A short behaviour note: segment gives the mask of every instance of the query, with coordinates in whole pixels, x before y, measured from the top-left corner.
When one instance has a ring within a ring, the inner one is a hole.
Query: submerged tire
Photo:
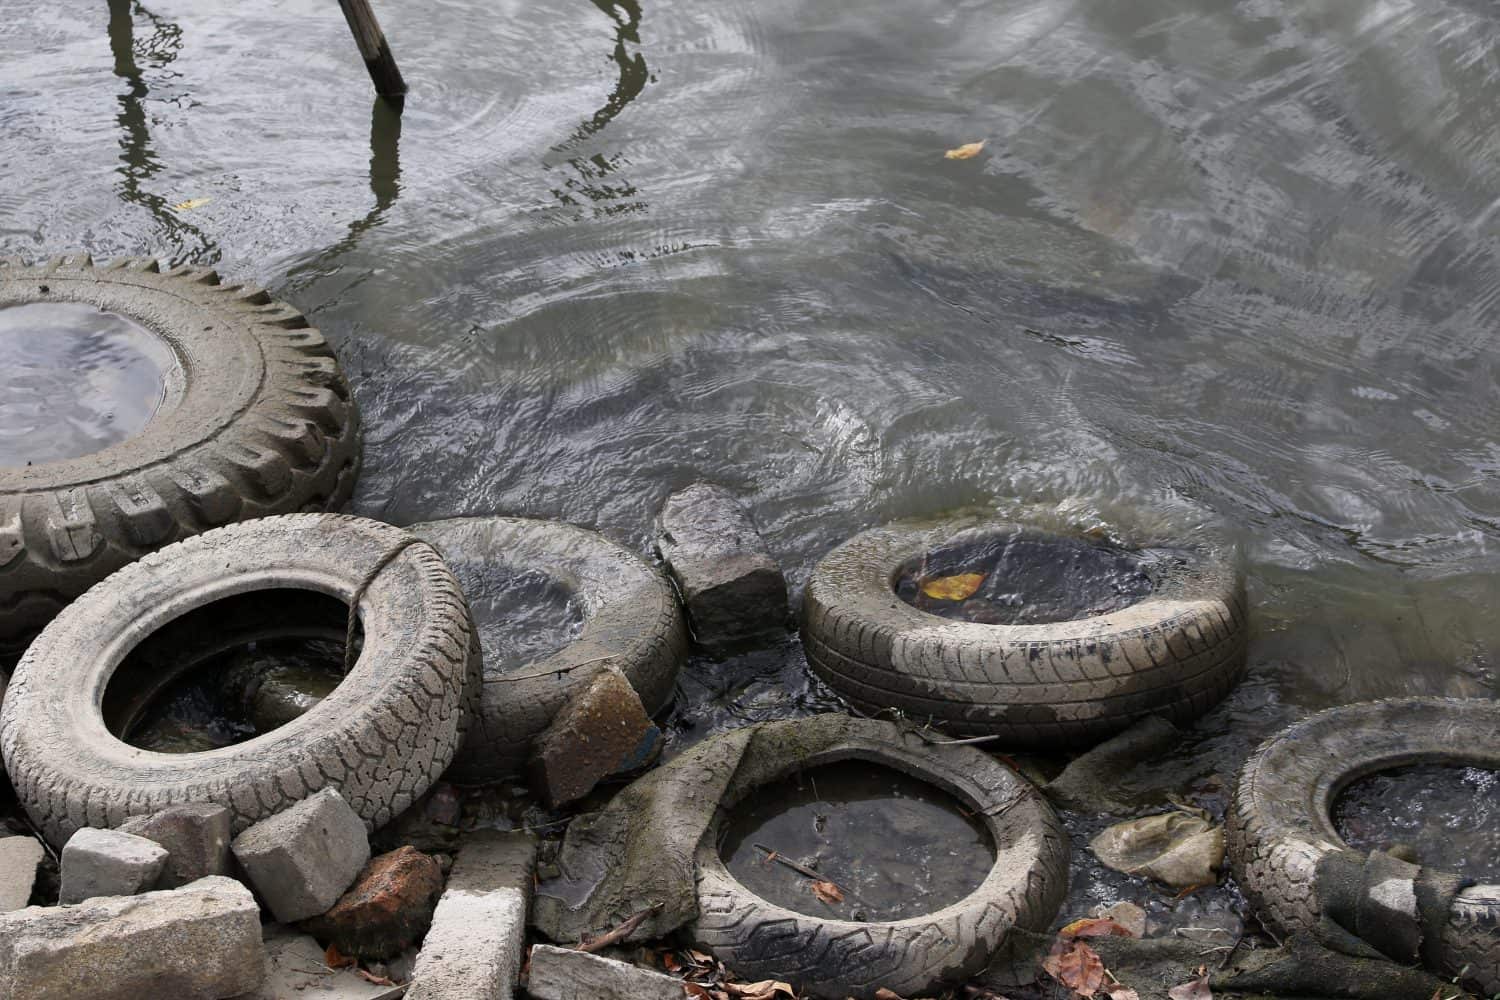
[[[210,531],[152,554],[116,572],[65,609],[38,637],[17,666],[0,718],[0,753],[22,805],[50,842],[59,846],[81,826],[110,827],[180,802],[213,801],[230,809],[235,832],[325,787],[335,787],[372,829],[382,825],[418,798],[450,763],[462,736],[464,685],[479,656],[462,590],[441,558],[428,544],[408,544],[370,584],[358,606],[365,644],[350,672],[330,694],[299,719],[239,744],[196,753],[166,754],[137,749],[116,738],[104,721],[111,681],[133,648],[180,617],[219,600],[259,591],[309,590],[347,603],[361,582],[393,548],[412,541],[412,535],[388,525],[343,515],[305,514],[262,519]]]
[[[1330,813],[1339,794],[1353,782],[1387,769],[1418,764],[1455,764],[1500,770],[1500,701],[1418,697],[1386,700],[1333,708],[1295,724],[1261,745],[1242,771],[1227,826],[1228,849],[1236,877],[1260,917],[1283,933],[1313,933],[1329,904],[1318,892],[1320,863],[1331,854],[1350,851],[1334,826]],[[1487,995],[1500,992],[1500,885],[1474,885],[1458,893],[1438,934],[1435,974],[1469,980]]]
[[[865,531],[839,546],[817,565],[805,593],[803,639],[811,669],[855,707],[870,714],[893,710],[913,718],[931,720],[958,734],[999,734],[1009,746],[1046,749],[1096,743],[1153,714],[1181,724],[1197,717],[1223,698],[1240,678],[1245,662],[1246,635],[1244,585],[1229,547],[1156,549],[1145,571],[1153,586],[1149,596],[1122,609],[1072,621],[1009,625],[950,620],[920,610],[897,597],[894,584],[900,567],[937,549],[1013,536],[1038,541],[1063,537],[1012,523],[968,520],[931,525],[897,524]]]
[[[213,270],[185,266],[159,273],[155,260],[131,259],[96,268],[88,256],[74,256],[35,266],[0,257],[0,308],[39,303],[83,303],[130,318],[156,337],[169,361],[163,406],[138,433],[89,455],[17,467],[0,467],[0,643],[17,646],[90,585],[143,554],[221,524],[274,514],[337,509],[352,493],[360,463],[359,422],[347,385],[324,338],[297,311],[250,285],[224,285]]]
[[[832,998],[871,998],[882,987],[903,996],[927,995],[937,984],[958,982],[980,972],[1013,927],[1040,932],[1050,924],[1067,892],[1068,837],[1039,791],[1009,768],[973,747],[934,745],[892,723],[864,719],[856,724],[861,733],[811,756],[788,752],[784,760],[743,761],[767,784],[823,764],[855,759],[885,766],[931,784],[954,796],[984,822],[998,856],[982,883],[967,896],[933,913],[901,920],[861,922],[820,918],[773,904],[752,893],[730,874],[717,848],[722,825],[737,801],[722,802],[700,843],[696,857],[698,917],[688,931],[696,944],[716,957],[744,980],[784,979],[807,994]]]
[[[522,774],[534,739],[543,732],[561,707],[603,667],[618,666],[634,688],[648,714],[654,714],[671,702],[678,672],[689,651],[684,617],[670,584],[662,574],[633,553],[594,532],[558,522],[506,517],[478,517],[429,522],[412,526],[411,532],[433,544],[448,562],[473,601],[480,602],[486,572],[541,573],[568,593],[583,613],[582,631],[562,648],[536,660],[506,668],[489,655],[477,702],[476,719],[449,775],[456,781],[482,783]]]

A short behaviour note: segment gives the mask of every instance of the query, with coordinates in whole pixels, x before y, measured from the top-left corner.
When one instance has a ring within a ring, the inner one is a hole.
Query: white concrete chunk
[[[179,889],[131,896],[99,897],[68,907],[31,907],[0,915],[0,997],[42,1000],[124,1000],[233,997],[257,988],[265,969],[258,908],[249,890],[235,880],[213,876]]]
[[[352,883],[371,856],[363,821],[334,789],[328,788],[246,829],[231,843],[232,850],[254,887],[279,922],[290,923],[326,912]]]
[[[0,914],[26,907],[33,890],[38,867],[44,856],[44,850],[40,842],[33,837],[14,836],[0,838]]]
[[[540,944],[532,947],[527,993],[538,1000],[681,1000],[686,994],[681,980],[655,971],[586,952]]]
[[[145,838],[118,831],[85,827],[80,829],[67,841],[61,853],[61,874],[60,903],[66,905],[101,896],[125,896],[137,894],[153,887],[165,866],[169,853],[158,844]]]
[[[525,930],[532,887],[535,844],[531,837],[519,834],[487,834],[468,839],[458,853],[445,891],[440,899],[413,970],[413,981],[405,1000],[449,1000],[460,996],[468,1000],[512,1000],[523,956]]]

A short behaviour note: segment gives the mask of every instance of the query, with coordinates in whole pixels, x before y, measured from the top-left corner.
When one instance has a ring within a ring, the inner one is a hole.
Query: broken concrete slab
[[[292,923],[327,911],[352,883],[371,857],[365,824],[334,788],[327,788],[286,810],[252,825],[232,841],[231,849],[255,889],[279,922]]]
[[[532,890],[536,842],[528,835],[509,833],[479,833],[464,841],[416,961],[406,1000],[447,1000],[456,996],[470,1000],[511,1000],[521,966],[528,909]]]
[[[133,817],[118,827],[120,831],[148,839],[162,846],[169,853],[166,866],[158,880],[156,888],[174,888],[211,875],[229,875],[230,869],[231,814],[226,807],[210,803],[186,803],[172,806],[151,815]]]
[[[601,780],[625,766],[649,738],[653,725],[632,685],[620,669],[611,666],[599,670],[587,685],[563,706],[546,730],[534,741],[528,774],[533,792],[553,809],[583,797]]]
[[[785,631],[788,621],[788,604],[785,579],[748,512],[732,492],[719,486],[700,482],[669,496],[657,521],[657,549],[677,585],[688,614],[694,639],[710,651],[723,652],[748,644],[752,640]]]
[[[153,887],[164,869],[168,855],[162,846],[148,839],[119,831],[85,827],[78,830],[65,844],[61,853],[61,883],[59,902],[64,905],[78,903],[94,897],[135,895]]]
[[[27,908],[0,915],[0,996],[44,1000],[138,1000],[143,997],[226,998],[256,989],[264,974],[264,957],[258,908],[250,891],[230,878],[210,877],[178,889],[131,896],[95,897],[75,906]]]
[[[236,1000],[376,1000],[391,996],[393,987],[366,981],[350,967],[334,970],[326,967],[324,948],[311,936],[278,924],[271,924],[264,929],[265,976],[258,989],[234,999]]]
[[[390,959],[423,938],[444,885],[442,870],[435,859],[407,846],[372,859],[341,898],[325,913],[302,922],[301,927],[346,955],[368,960]]]
[[[682,980],[628,963],[585,952],[542,944],[531,948],[527,993],[538,1000],[681,1000],[685,994]]]
[[[42,844],[36,838],[24,836],[0,837],[0,913],[10,912],[27,906],[34,887],[38,868],[45,854]]]

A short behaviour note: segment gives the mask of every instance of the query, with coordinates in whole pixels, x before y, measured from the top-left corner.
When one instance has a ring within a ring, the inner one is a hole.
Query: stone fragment
[[[434,859],[407,845],[397,850],[372,859],[341,898],[327,912],[302,922],[302,928],[346,955],[370,960],[390,958],[422,939],[431,922],[433,910],[444,887],[442,871]]]
[[[139,1000],[143,998],[226,998],[256,989],[265,970],[258,908],[250,891],[233,879],[210,877],[179,889],[91,899],[72,907],[32,907],[0,915],[0,996],[38,1000]]]
[[[224,806],[208,803],[186,803],[169,807],[151,815],[132,817],[116,829],[145,838],[162,846],[168,853],[167,863],[157,883],[157,888],[175,888],[211,875],[229,875],[230,868],[231,814]]]
[[[731,491],[701,482],[669,496],[661,511],[657,522],[657,549],[672,574],[686,607],[695,641],[712,651],[724,652],[746,644],[751,640],[785,631],[789,617],[785,579],[748,513]]]
[[[20,836],[0,837],[0,914],[26,907],[34,887],[38,867],[44,856],[44,850],[40,842],[32,837]]]
[[[364,980],[351,965],[335,970],[326,967],[324,948],[311,936],[277,924],[266,926],[263,937],[266,956],[265,977],[259,988],[235,1000],[378,1000],[390,997],[392,987]]]
[[[617,667],[601,668],[589,683],[565,704],[545,731],[534,740],[528,772],[532,789],[552,809],[586,796],[600,780],[612,774],[633,757],[654,727],[630,682]]]
[[[154,887],[167,862],[167,851],[155,842],[121,831],[85,827],[78,830],[65,844],[61,853],[61,883],[59,903],[66,905],[101,896],[130,896]]]
[[[1091,912],[1092,916],[1111,920],[1119,924],[1137,938],[1145,937],[1147,929],[1147,914],[1140,906],[1128,901],[1120,901],[1106,907],[1102,905],[1096,906]]]
[[[535,843],[528,835],[484,832],[465,839],[416,961],[406,1000],[511,1000],[521,965],[528,908],[532,890]]]
[[[581,951],[539,944],[531,948],[527,993],[538,1000],[673,1000],[682,1000],[685,994],[682,980],[628,963]]]
[[[283,811],[251,826],[234,839],[230,847],[256,890],[278,921],[291,923],[325,912],[337,901],[369,860],[370,848],[363,822],[336,791],[329,787]]]

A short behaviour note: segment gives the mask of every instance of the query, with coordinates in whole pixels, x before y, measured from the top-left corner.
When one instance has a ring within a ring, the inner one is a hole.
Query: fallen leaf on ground
[[[338,969],[355,965],[356,959],[342,954],[334,945],[330,944],[325,951],[324,956],[325,965],[331,969]]]
[[[1107,936],[1135,937],[1139,936],[1130,929],[1112,919],[1106,918],[1083,918],[1069,923],[1058,932],[1060,936],[1083,938]]]
[[[393,980],[385,976],[378,976],[362,968],[356,967],[354,972],[362,979],[374,985],[387,986],[393,986],[397,985]]]
[[[978,155],[986,145],[986,139],[976,142],[970,143],[945,151],[945,158],[952,160],[963,160],[970,159]]]
[[[198,208],[210,203],[212,199],[208,197],[203,197],[186,200],[170,206],[173,211],[187,211]]]
[[[712,995],[709,990],[698,984],[690,982],[684,982],[683,985],[685,995],[693,997],[697,1000],[712,1000]]]
[[[842,891],[834,883],[825,881],[813,881],[811,885],[812,892],[820,901],[830,905],[843,902],[844,898]]]
[[[1087,944],[1079,940],[1066,940],[1058,938],[1042,965],[1043,969],[1056,980],[1074,992],[1077,997],[1092,998],[1102,986],[1105,971],[1103,961]]]
[[[1212,1000],[1212,994],[1208,982],[1208,975],[1200,975],[1198,979],[1173,987],[1168,991],[1168,995],[1171,1000]]]
[[[1139,1000],[1139,995],[1137,991],[1132,988],[1121,985],[1115,985],[1113,986],[1105,987],[1105,994],[1112,1000]]]
[[[746,1000],[771,1000],[778,994],[784,994],[789,997],[795,998],[795,991],[788,982],[770,980],[765,980],[748,984],[725,983],[725,990],[732,996],[742,998]]]
[[[883,987],[877,989],[874,995],[876,1000],[902,1000],[904,999],[893,991]]]
[[[1215,884],[1224,859],[1225,845],[1223,829],[1213,824],[1205,814],[1180,810],[1128,821],[1108,827],[1090,842],[1091,849],[1104,864],[1120,872],[1149,876],[1174,888]]]
[[[962,601],[970,597],[979,589],[985,578],[985,574],[975,573],[965,573],[929,580],[921,585],[921,593],[930,598],[951,601]]]

